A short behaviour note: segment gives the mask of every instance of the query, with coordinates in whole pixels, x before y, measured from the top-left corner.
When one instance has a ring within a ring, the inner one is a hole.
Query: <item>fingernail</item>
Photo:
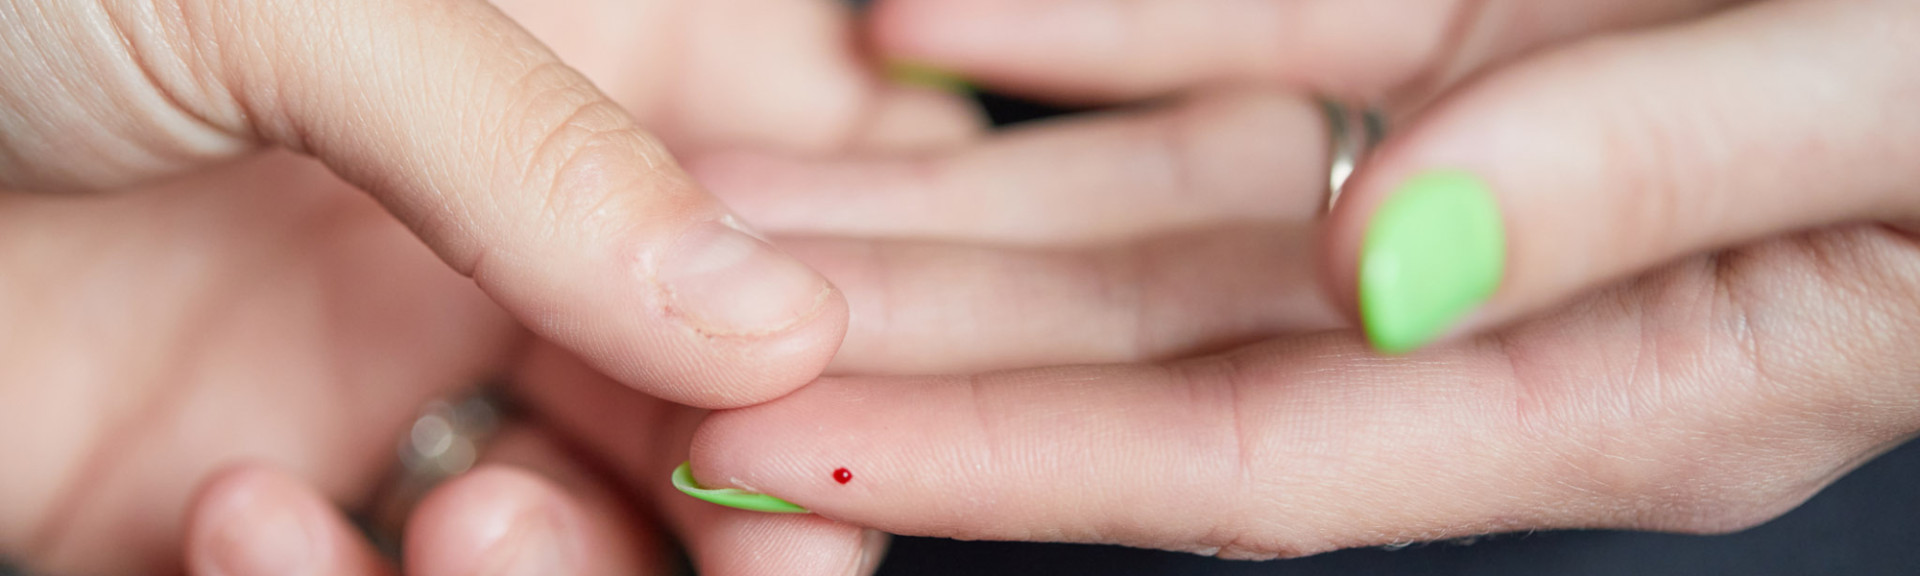
[[[715,336],[746,336],[778,333],[810,320],[822,307],[833,289],[823,277],[746,230],[729,216],[720,220],[701,224],[686,232],[665,257],[655,279],[666,293],[671,312],[702,333]]]
[[[1487,185],[1475,175],[1460,171],[1436,171],[1419,175],[1405,182],[1374,214],[1364,237],[1359,268],[1359,302],[1364,328],[1374,348],[1388,354],[1406,353],[1430,343],[1493,295],[1503,277],[1506,252],[1504,229],[1498,205]]]
[[[673,485],[682,492],[695,498],[719,505],[745,510],[770,513],[779,513],[802,514],[811,513],[807,509],[770,495],[754,493],[736,489],[709,489],[701,487],[693,478],[690,461],[681,465],[673,472],[672,479]]]
[[[974,87],[961,75],[933,66],[921,63],[896,61],[886,64],[885,75],[891,82],[902,85],[923,87],[963,95],[968,95],[974,92]]]
[[[232,510],[219,528],[219,550],[214,556],[216,565],[222,576],[274,576],[304,574],[311,562],[314,534],[292,503],[270,496],[249,498]]]
[[[863,543],[859,554],[849,572],[850,576],[863,576],[874,574],[882,561],[890,542],[890,535],[876,530],[867,529],[862,532]]]

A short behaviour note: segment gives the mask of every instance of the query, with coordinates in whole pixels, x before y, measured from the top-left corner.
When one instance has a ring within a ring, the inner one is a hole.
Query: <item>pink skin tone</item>
[[[771,323],[780,329],[709,341],[692,323],[628,301],[573,315],[571,289],[609,298],[660,299],[633,267],[581,259],[631,249],[668,259],[676,231],[722,212],[640,128],[677,153],[730,145],[808,153],[936,147],[974,137],[980,121],[954,96],[887,85],[852,48],[850,15],[823,4],[796,0],[597,2],[499,2],[531,32],[522,34],[481,2],[374,2],[341,4],[321,18],[279,18],[290,3],[179,2],[180,13],[118,14],[146,59],[131,59],[116,35],[47,35],[60,30],[105,31],[105,5],[86,2],[13,2],[0,10],[39,10],[24,21],[74,24],[2,35],[46,50],[6,51],[8,58],[40,57],[62,84],[34,74],[0,81],[1,101],[51,113],[0,131],[0,159],[0,325],[0,417],[0,502],[0,554],[49,573],[144,574],[207,570],[242,538],[192,539],[190,518],[214,519],[233,492],[298,503],[255,531],[269,550],[286,548],[271,527],[292,526],[343,571],[378,570],[337,534],[328,506],[359,507],[393,466],[392,446],[423,402],[498,374],[516,374],[548,391],[609,389],[631,393],[618,437],[583,441],[576,430],[536,424],[543,465],[499,457],[479,490],[450,486],[442,503],[500,491],[523,495],[512,502],[565,503],[598,513],[599,491],[617,494],[624,520],[566,523],[588,559],[622,541],[639,573],[660,571],[657,534],[673,533],[710,574],[846,574],[878,545],[858,528],[819,519],[772,521],[632,490],[680,462],[698,410],[674,408],[633,388],[713,407],[773,397],[812,379],[838,344],[845,314],[838,291],[796,290],[814,308]],[[562,201],[520,209],[484,203],[553,190],[632,185],[603,204]],[[515,546],[498,536],[449,528],[433,546],[457,558]],[[177,39],[213,39],[258,51],[188,52],[207,59],[166,60]],[[606,216],[637,209],[623,228],[547,222],[546,218]],[[539,65],[518,84],[516,70],[546,57],[540,38],[583,74]],[[581,144],[569,164],[564,155],[506,158],[542,142]],[[247,42],[268,37],[348,41],[314,60],[307,45]],[[774,542],[793,553],[750,558],[733,553],[750,542]],[[404,567],[420,574],[454,574],[472,567],[449,564]],[[419,43],[419,49],[391,50],[355,39]],[[256,150],[278,143],[325,159]],[[345,100],[331,72],[359,83]],[[541,233],[543,223],[581,235],[567,239]],[[467,43],[476,28],[497,33],[480,46]],[[423,509],[426,534],[445,516]],[[438,10],[424,27],[410,10]],[[740,13],[782,15],[774,21],[737,18]],[[569,140],[601,127],[614,136]],[[346,38],[318,29],[333,26],[362,35]],[[588,470],[578,482],[553,471]],[[34,140],[44,127],[62,138]]]
[[[715,414],[694,436],[694,474],[704,482],[755,488],[849,523],[920,536],[1117,543],[1255,559],[1509,530],[1599,527],[1712,533],[1750,527],[1792,508],[1845,472],[1919,432],[1920,242],[1920,111],[1915,110],[1920,13],[1911,2],[1431,2],[1108,0],[900,0],[883,3],[874,26],[884,53],[951,68],[996,88],[1065,101],[1110,103],[1165,96],[1173,103],[1020,131],[944,154],[819,160],[741,154],[693,169],[769,231],[807,237],[786,245],[845,290],[854,316],[831,376],[775,402]],[[1488,181],[1506,214],[1510,265],[1499,292],[1447,340],[1405,357],[1380,357],[1352,330],[1355,255],[1373,209],[1413,173],[1463,167]],[[1329,218],[1316,213],[1324,172],[1291,164],[1324,166],[1325,135],[1308,119],[1291,131],[1236,131],[1231,119],[1312,118],[1312,102],[1289,89],[1377,97],[1398,127]],[[1216,164],[1217,150],[1268,150],[1265,163]],[[861,472],[856,486],[835,484],[822,472],[843,466]],[[833,214],[805,212],[830,200]]]
[[[1911,345],[1920,332],[1920,249],[1910,231],[1920,154],[1911,102],[1913,40],[1875,24],[1920,19],[1904,2],[1431,2],[884,1],[873,27],[881,53],[950,67],[999,88],[1070,102],[1120,102],[1180,93],[1167,103],[975,140],[966,117],[930,94],[892,98],[868,76],[821,90],[856,98],[792,95],[732,126],[692,93],[652,88],[709,82],[621,64],[602,34],[557,37],[562,55],[594,53],[580,65],[633,118],[657,123],[703,184],[845,295],[845,344],[827,362],[831,326],[764,347],[774,379],[704,372],[715,364],[624,356],[605,344],[657,337],[557,323],[539,306],[568,300],[514,288],[537,274],[507,275],[483,292],[442,264],[470,262],[461,227],[404,227],[311,161],[277,154],[113,198],[4,197],[6,256],[31,284],[0,285],[9,325],[53,326],[5,368],[8,436],[51,438],[4,455],[47,472],[0,483],[3,549],[58,571],[135,573],[178,564],[201,573],[244,571],[253,550],[289,550],[289,532],[343,573],[389,572],[344,538],[327,502],[359,502],[386,466],[385,448],[419,402],[493,372],[516,373],[538,417],[529,437],[419,510],[420,574],[468,572],[475,557],[530,570],[574,566],[584,557],[649,570],[648,534],[675,531],[708,573],[839,573],[872,569],[880,544],[857,526],[941,536],[1106,542],[1256,558],[1501,530],[1606,527],[1712,532],[1749,526],[1790,508],[1842,473],[1920,430]],[[1351,260],[1369,212],[1405,176],[1438,164],[1474,167],[1503,194],[1516,253],[1502,293],[1453,340],[1408,358],[1380,359],[1350,332]],[[1302,90],[1385,101],[1400,127],[1330,221],[1317,214],[1326,139]],[[819,516],[779,517],[724,511],[660,490],[688,444],[702,482],[764,490],[817,510]],[[807,356],[830,375],[772,403],[704,416],[639,394],[661,370],[693,370],[713,385],[651,391],[724,407],[776,396],[812,378],[779,354]],[[383,187],[381,156],[330,159],[407,216],[415,186]],[[581,3],[577,12],[504,7],[540,30],[588,29],[606,7]],[[259,522],[257,543],[221,529],[236,500],[283,503]],[[767,49],[768,55],[836,54],[846,22],[830,16],[815,50]],[[129,161],[111,184],[188,168]],[[1154,34],[1127,34],[1125,22],[1172,22]],[[757,121],[783,118],[829,126],[814,132]],[[690,180],[671,175],[665,188],[698,199]],[[634,507],[602,517],[608,492]],[[515,317],[559,344],[528,338]],[[815,101],[818,115],[782,109]]]

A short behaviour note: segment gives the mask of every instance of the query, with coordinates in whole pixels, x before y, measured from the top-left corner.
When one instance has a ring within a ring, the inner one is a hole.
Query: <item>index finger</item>
[[[1451,343],[1399,358],[1374,356],[1355,335],[1336,333],[1275,342],[1217,357],[1173,364],[1058,368],[943,378],[829,378],[774,403],[714,414],[693,439],[694,474],[704,486],[753,488],[838,520],[909,534],[967,538],[1115,543],[1241,557],[1297,556],[1340,548],[1528,529],[1617,528],[1717,532],[1753,526],[1793,507],[1872,454],[1920,429],[1920,391],[1910,385],[1913,306],[1846,295],[1884,274],[1912,283],[1920,266],[1890,265],[1834,268],[1826,250],[1912,254],[1911,241],[1871,226],[1804,243],[1778,242],[1747,256],[1772,265],[1736,280],[1696,261],[1496,337]],[[1735,299],[1760,311],[1822,303],[1816,313],[1726,317]],[[1881,331],[1856,330],[1883,322],[1901,326]],[[1825,335],[1856,333],[1841,343]]]

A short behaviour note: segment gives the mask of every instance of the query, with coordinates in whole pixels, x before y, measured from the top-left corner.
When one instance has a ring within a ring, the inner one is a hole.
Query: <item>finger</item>
[[[699,573],[720,576],[790,575],[795,576],[838,576],[851,573],[870,574],[884,554],[886,536],[806,514],[774,516],[722,508],[689,497],[670,487],[669,472],[686,459],[685,444],[705,412],[669,404],[637,393],[597,373],[568,352],[549,345],[536,345],[517,378],[535,416],[603,461],[629,492],[649,502],[685,547]]]
[[[1130,100],[1197,86],[1251,82],[1275,82],[1363,100],[1377,100],[1427,84],[1442,85],[1482,65],[1558,40],[1700,14],[1730,0],[1590,0],[1571,2],[1556,0],[1200,0],[992,0],[891,0],[878,3],[872,20],[876,45],[890,58],[940,65],[1004,90],[1070,101]]]
[[[940,239],[1002,243],[1090,243],[1116,240],[1226,222],[1309,219],[1325,206],[1326,125],[1316,105],[1291,94],[1239,92],[1193,100],[1147,112],[1070,119],[1014,131],[976,146],[948,153],[835,160],[799,160],[747,153],[704,157],[689,164],[695,175],[757,225],[778,234]]]
[[[844,374],[915,374],[960,373],[1063,364],[1151,361],[1221,350],[1273,336],[1336,329],[1349,324],[1324,296],[1315,259],[1317,230],[1308,224],[1237,227],[1166,236],[1116,246],[1085,249],[1031,249],[901,241],[785,240],[781,245],[827,275],[848,295],[851,311],[848,335],[829,372]]]
[[[594,575],[663,574],[669,571],[658,534],[635,518],[631,505],[601,478],[543,434],[527,427],[509,428],[494,440],[481,466],[438,487],[416,509],[407,527],[406,550],[407,573],[422,576],[460,576],[482,574]]]
[[[109,184],[207,165],[261,142],[316,155],[341,176],[373,194],[452,266],[476,282],[529,328],[572,349],[625,383],[677,401],[708,406],[736,406],[776,397],[812,378],[829,359],[844,324],[844,305],[825,280],[744,230],[722,205],[692,182],[626,112],[496,9],[482,1],[357,1],[317,10],[305,3],[197,1],[170,4],[112,3],[99,12],[70,2],[28,6],[84,31],[120,31],[125,37],[33,28],[24,43],[70,41],[87,45],[78,64],[24,49],[4,53],[67,74],[57,90],[8,83],[8,122],[36,129],[7,132],[4,151],[0,174],[9,185],[67,188]],[[94,157],[132,158],[133,168],[88,170]],[[58,111],[79,105],[81,112],[63,115],[28,106],[50,101]],[[119,154],[86,154],[97,146]],[[95,86],[89,75],[111,77]]]
[[[663,507],[684,539],[690,557],[699,574],[728,575],[764,575],[829,576],[873,574],[884,557],[890,538],[887,534],[813,515],[799,514],[774,515],[726,508],[695,499],[670,488],[657,491]]]
[[[877,91],[873,98],[872,110],[852,136],[846,147],[850,150],[865,151],[885,151],[894,153],[943,150],[963,146],[984,137],[990,124],[980,108],[961,95],[932,89],[907,86],[887,86]]]
[[[829,378],[771,404],[713,414],[693,438],[694,472],[704,485],[747,487],[800,504],[823,516],[898,533],[947,537],[1117,543],[1243,557],[1291,556],[1349,547],[1519,530],[1584,527],[1719,532],[1751,526],[1787,511],[1860,462],[1920,429],[1920,392],[1911,385],[1911,346],[1920,300],[1904,296],[1920,279],[1913,241],[1875,226],[1762,245],[1722,259],[1698,258],[1495,338],[1440,347],[1418,358],[1381,357],[1339,334],[1289,339],[1216,357],[1166,365],[1055,368],[947,378]]]
[[[1568,300],[1575,294],[1685,255],[1743,243],[1760,237],[1855,220],[1896,220],[1920,214],[1920,198],[1905,192],[1920,175],[1920,114],[1909,105],[1918,74],[1907,56],[1920,49],[1920,37],[1903,32],[1920,21],[1912,2],[1863,1],[1842,3],[1774,2],[1751,6],[1695,25],[1584,44],[1509,69],[1450,98],[1383,148],[1346,195],[1330,229],[1330,276],[1346,309],[1358,311],[1376,348],[1402,353],[1449,334],[1477,331]]]
[[[384,560],[334,506],[313,488],[294,478],[263,465],[243,465],[212,475],[191,504],[185,557],[188,571],[197,576],[276,576],[296,573],[380,576],[394,573]]]
[[[743,487],[786,499],[827,517],[903,534],[980,539],[1111,543],[1241,557],[1298,555],[1370,543],[1372,538],[1445,537],[1453,530],[1498,530],[1512,527],[1474,524],[1508,512],[1513,523],[1539,521],[1484,495],[1486,491],[1519,490],[1518,485],[1490,484],[1475,472],[1493,464],[1518,479],[1536,472],[1490,456],[1510,451],[1519,459],[1543,455],[1492,434],[1501,422],[1497,396],[1508,386],[1489,359],[1477,354],[1450,355],[1421,367],[1408,364],[1370,365],[1362,350],[1337,338],[1319,338],[1186,365],[1062,368],[933,379],[828,378],[772,404],[714,414],[694,438],[692,463],[702,485]],[[853,479],[842,485],[830,475],[845,467]]]

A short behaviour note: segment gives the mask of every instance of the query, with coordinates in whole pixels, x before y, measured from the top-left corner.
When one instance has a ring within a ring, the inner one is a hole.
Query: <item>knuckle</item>
[[[1780,399],[1753,395],[1775,385],[1774,376],[1755,364],[1750,335],[1678,329],[1671,322],[1676,316],[1703,317],[1685,307],[1701,307],[1695,282],[1677,282],[1663,289],[1655,279],[1647,287],[1654,299],[1686,303],[1639,311],[1641,338],[1622,353],[1619,373],[1594,381],[1606,387],[1607,406],[1583,402],[1574,417],[1555,416],[1550,430],[1542,430],[1555,460],[1555,492],[1568,496],[1548,514],[1560,523],[1711,534],[1748,528],[1786,512],[1824,485],[1845,463],[1830,454],[1845,452],[1832,434],[1819,432],[1821,425],[1808,420],[1807,410]],[[1708,324],[1732,330],[1749,324],[1741,307],[1728,303],[1722,287],[1714,286]]]
[[[603,97],[574,71],[556,62],[533,67],[512,91],[520,95],[502,114],[504,138],[490,141],[514,142],[496,152],[494,188],[489,196],[500,210],[524,214],[533,213],[541,217],[515,219],[518,225],[538,225],[540,230],[527,231],[535,237],[552,237],[571,230],[602,231],[634,224],[630,217],[641,210],[634,202],[654,197],[651,184],[669,167],[661,145],[633,124],[622,108]]]
[[[1756,283],[1777,276],[1810,280],[1795,291],[1806,295],[1798,300],[1824,303],[1818,307],[1787,308],[1781,300],[1794,297],[1791,293],[1751,305],[1787,309],[1791,314],[1774,313],[1772,322],[1754,322],[1765,329],[1768,356],[1790,359],[1774,371],[1784,375],[1774,388],[1813,418],[1829,426],[1883,441],[1903,437],[1920,427],[1913,416],[1920,403],[1920,377],[1916,377],[1912,344],[1920,335],[1920,246],[1897,230],[1874,225],[1811,233],[1771,243],[1744,259],[1743,275],[1727,282]]]

